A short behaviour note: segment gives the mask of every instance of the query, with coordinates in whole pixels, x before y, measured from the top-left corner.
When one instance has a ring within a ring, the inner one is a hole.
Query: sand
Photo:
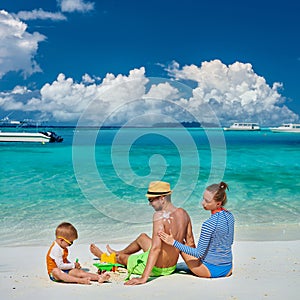
[[[267,242],[261,241],[254,242],[246,241],[239,241],[234,243],[233,251],[234,255],[234,272],[231,277],[218,279],[204,279],[193,276],[185,272],[185,266],[181,259],[177,265],[181,271],[171,275],[157,278],[139,286],[123,286],[123,280],[126,274],[122,273],[112,273],[111,282],[102,284],[94,283],[88,286],[76,284],[69,284],[57,283],[50,281],[46,272],[45,257],[48,247],[42,246],[0,247],[0,255],[1,259],[0,268],[0,276],[1,299],[41,299],[45,300],[52,299],[107,299],[226,299],[298,299],[300,294],[300,241],[271,241]],[[96,273],[97,269],[93,266],[94,258],[89,252],[89,245],[78,244],[77,241],[70,249],[70,259],[78,258],[83,268]],[[114,244],[113,247],[119,248],[123,246]],[[97,244],[104,249],[104,245]]]

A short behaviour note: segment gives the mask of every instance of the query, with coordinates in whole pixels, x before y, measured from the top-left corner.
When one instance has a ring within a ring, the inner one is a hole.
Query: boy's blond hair
[[[69,239],[73,239],[74,240],[78,238],[78,234],[76,229],[71,223],[63,222],[56,228],[56,232],[55,233],[56,237],[62,236],[63,237],[69,240]]]

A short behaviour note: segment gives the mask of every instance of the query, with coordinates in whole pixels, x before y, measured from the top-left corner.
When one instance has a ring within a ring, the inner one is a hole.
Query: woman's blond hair
[[[212,184],[205,189],[214,194],[213,199],[213,200],[217,202],[221,202],[223,207],[226,204],[227,200],[226,189],[228,189],[228,185],[224,182],[223,181],[218,184]]]

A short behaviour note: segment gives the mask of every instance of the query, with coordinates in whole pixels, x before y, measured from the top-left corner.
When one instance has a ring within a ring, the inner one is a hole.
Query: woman
[[[222,183],[209,185],[205,191],[203,197],[202,205],[205,210],[211,211],[211,217],[203,223],[200,236],[198,243],[197,248],[190,247],[174,240],[172,233],[169,235],[164,232],[160,231],[159,236],[164,242],[179,249],[184,260],[192,273],[200,277],[213,278],[230,276],[232,272],[232,248],[234,232],[234,217],[230,212],[223,208],[227,201],[226,189],[228,189],[226,182],[220,182]]]

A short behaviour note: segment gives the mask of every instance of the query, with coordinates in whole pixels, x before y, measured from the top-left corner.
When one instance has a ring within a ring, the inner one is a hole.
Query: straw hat
[[[168,195],[172,193],[172,191],[170,188],[170,184],[166,182],[160,181],[152,181],[154,182],[150,182],[147,193],[145,196],[149,198],[151,198],[161,196]]]

